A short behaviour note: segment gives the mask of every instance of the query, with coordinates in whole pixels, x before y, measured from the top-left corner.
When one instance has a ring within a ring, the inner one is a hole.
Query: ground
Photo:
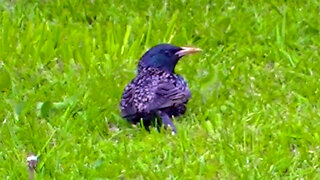
[[[19,179],[28,176],[26,157],[30,153],[36,154],[39,158],[35,179],[95,179],[99,178],[154,179],[275,179],[320,178],[320,97],[320,35],[319,0],[299,1],[239,1],[175,0],[156,1],[150,0],[106,1],[46,0],[12,1],[0,0],[0,175],[0,179]],[[175,137],[169,132],[152,129],[150,133],[130,125],[120,117],[119,102],[124,87],[135,75],[138,60],[145,50],[159,43],[170,43],[181,46],[192,45],[203,49],[202,53],[184,58],[178,63],[176,71],[188,80],[192,94],[186,115],[174,121],[179,133]]]

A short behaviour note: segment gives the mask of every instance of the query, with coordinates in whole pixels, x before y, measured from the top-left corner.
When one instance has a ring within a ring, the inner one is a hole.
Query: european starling
[[[157,118],[161,118],[163,126],[171,128],[173,133],[177,132],[176,128],[170,118],[184,114],[186,110],[186,104],[191,96],[191,94],[186,81],[179,75],[174,73],[174,69],[180,58],[186,55],[195,53],[201,51],[199,48],[189,47],[179,47],[168,44],[160,44],[147,51],[142,57],[139,62],[137,75],[126,87],[123,92],[120,104],[121,108],[121,115],[130,122],[134,124],[139,123],[142,119],[144,125],[147,129]]]

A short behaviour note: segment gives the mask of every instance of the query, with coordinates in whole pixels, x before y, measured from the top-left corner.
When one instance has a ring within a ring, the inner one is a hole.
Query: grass
[[[150,0],[106,1],[45,0],[13,1],[0,0],[0,179],[28,179],[26,155],[34,152],[40,159],[36,171],[35,179],[100,179],[259,179],[320,179],[320,100],[320,36],[319,0],[285,1],[221,1],[194,0],[154,1]],[[178,45],[193,45],[204,49],[203,53],[184,58],[178,65],[176,71],[188,80],[192,93],[186,115],[174,121],[179,132],[175,137],[164,131],[159,133],[154,129],[149,133],[142,129],[132,127],[120,117],[119,102],[123,88],[135,75],[138,58],[150,47],[164,41]]]

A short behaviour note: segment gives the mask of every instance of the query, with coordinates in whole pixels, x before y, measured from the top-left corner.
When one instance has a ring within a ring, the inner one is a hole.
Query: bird
[[[121,116],[129,122],[135,124],[142,122],[144,127],[149,131],[149,126],[158,122],[158,127],[162,125],[167,129],[171,129],[172,134],[176,134],[177,130],[172,121],[172,117],[178,117],[186,112],[186,105],[192,95],[185,79],[181,76],[175,73],[175,68],[180,59],[186,55],[193,54],[202,51],[200,48],[192,47],[181,47],[170,44],[159,44],[149,49],[140,59],[137,68],[137,75],[124,89],[120,102]]]

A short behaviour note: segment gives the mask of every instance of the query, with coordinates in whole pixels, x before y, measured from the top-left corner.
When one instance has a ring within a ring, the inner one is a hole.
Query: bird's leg
[[[165,128],[169,128],[168,127],[172,130],[172,134],[176,134],[177,132],[176,128],[171,120],[171,119],[165,112],[159,111],[158,110],[158,115],[159,115],[162,121],[162,124],[163,122]]]

